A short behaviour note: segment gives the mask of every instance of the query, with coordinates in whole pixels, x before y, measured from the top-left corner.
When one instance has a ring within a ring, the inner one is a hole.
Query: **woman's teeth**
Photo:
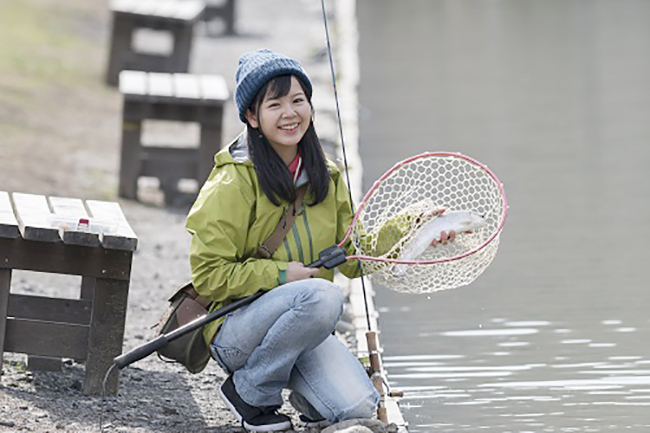
[[[297,124],[293,124],[282,126],[281,125],[280,129],[285,130],[292,130],[296,128],[297,128],[298,124],[296,123]]]

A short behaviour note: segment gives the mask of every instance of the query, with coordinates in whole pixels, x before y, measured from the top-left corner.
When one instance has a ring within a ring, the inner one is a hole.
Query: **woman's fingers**
[[[448,234],[445,230],[440,233],[440,239],[434,239],[431,243],[432,247],[436,247],[439,243],[443,245],[447,245],[448,242],[453,242],[455,239],[456,234],[454,230],[450,230]]]

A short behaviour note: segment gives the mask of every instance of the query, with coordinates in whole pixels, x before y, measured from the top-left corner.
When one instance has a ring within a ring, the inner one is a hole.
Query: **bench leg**
[[[84,395],[102,395],[104,376],[113,363],[113,359],[122,352],[129,283],[128,281],[123,281],[104,279],[96,279],[95,294],[93,303],[89,337],[85,379],[83,390]],[[119,369],[114,369],[107,381],[106,395],[116,395],[118,388]]]
[[[123,119],[121,157],[119,180],[119,189],[118,193],[120,197],[135,200],[137,199],[137,183],[140,172],[141,164],[141,136],[142,122],[138,121]],[[124,109],[127,110],[126,103]]]
[[[200,189],[205,181],[206,181],[214,165],[214,157],[221,147],[221,138],[222,132],[221,121],[217,124],[205,125],[201,125],[200,136],[200,145],[197,153],[198,159],[198,169],[197,178],[198,188]],[[222,113],[221,111],[217,118],[221,119]]]
[[[82,276],[82,279],[80,295],[80,299],[88,300],[92,300],[94,296],[94,291],[96,282],[96,278],[84,276]]]
[[[184,73],[189,72],[190,57],[193,39],[194,27],[193,25],[186,25],[175,28],[172,32],[174,39],[174,43],[173,50],[169,58],[169,72],[175,72]]]
[[[223,6],[223,18],[225,22],[226,28],[226,34],[231,35],[235,34],[235,0],[226,0]]]
[[[3,361],[4,345],[6,329],[7,312],[11,281],[11,269],[0,269],[0,372],[2,371]]]
[[[119,81],[119,72],[123,69],[129,58],[133,57],[132,48],[132,36],[134,29],[134,21],[119,14],[113,13],[113,22],[107,72],[106,79],[107,84],[113,86],[117,86]]]

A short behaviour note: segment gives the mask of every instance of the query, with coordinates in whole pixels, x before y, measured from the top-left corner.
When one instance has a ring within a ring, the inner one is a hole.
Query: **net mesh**
[[[469,233],[458,233],[454,242],[427,248],[422,254],[414,259],[419,264],[407,265],[378,260],[362,260],[363,271],[375,282],[395,291],[413,293],[424,293],[459,287],[471,283],[487,268],[496,254],[499,242],[499,232],[504,220],[507,207],[503,191],[497,179],[482,165],[461,155],[438,154],[423,154],[397,166],[375,184],[360,206],[355,224],[350,236],[357,255],[375,257],[381,259],[399,259],[402,252],[422,226],[429,220],[436,209],[445,208],[447,213],[451,211],[471,211],[485,218],[486,225]]]

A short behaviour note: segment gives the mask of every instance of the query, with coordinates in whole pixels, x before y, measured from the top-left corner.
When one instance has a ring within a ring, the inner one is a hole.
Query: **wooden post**
[[[109,279],[97,279],[95,289],[88,342],[88,352],[86,360],[86,374],[83,389],[84,394],[89,395],[101,394],[104,376],[112,364],[112,360],[122,352],[122,347],[129,282]],[[118,371],[113,371],[107,382],[106,393],[112,395],[117,394],[118,384]]]
[[[6,327],[8,303],[9,297],[12,269],[4,269],[0,268],[0,372],[2,371],[3,361],[4,344]]]
[[[185,72],[189,71],[189,67],[194,31],[194,26],[192,25],[177,25],[172,32],[174,37],[173,50],[171,55],[169,58],[169,67],[166,72]]]
[[[385,424],[389,423],[385,404],[386,392],[383,382],[383,378],[382,369],[378,346],[377,334],[373,331],[368,331],[366,335],[371,371],[371,379],[380,396],[380,400],[377,412],[378,419]]]
[[[200,135],[200,142],[197,154],[198,160],[198,166],[197,181],[199,190],[207,179],[214,165],[214,155],[220,150],[221,144],[222,126],[221,128],[222,110],[220,107],[219,114],[217,117],[218,121],[216,124],[201,124]]]
[[[132,55],[132,36],[134,29],[134,20],[128,15],[121,13],[113,12],[113,22],[109,54],[109,58],[106,79],[106,83],[112,86],[116,86],[118,82],[119,73],[127,62],[128,58]]]
[[[225,22],[226,29],[225,33],[229,35],[235,34],[235,0],[225,0],[222,12],[222,16]]]
[[[140,140],[141,136],[142,122],[138,120],[124,119],[122,126],[122,134],[121,157],[119,183],[119,196],[126,198],[135,200],[137,197],[137,183],[140,172],[141,162],[141,145]],[[125,100],[124,107],[126,112],[129,102]]]

